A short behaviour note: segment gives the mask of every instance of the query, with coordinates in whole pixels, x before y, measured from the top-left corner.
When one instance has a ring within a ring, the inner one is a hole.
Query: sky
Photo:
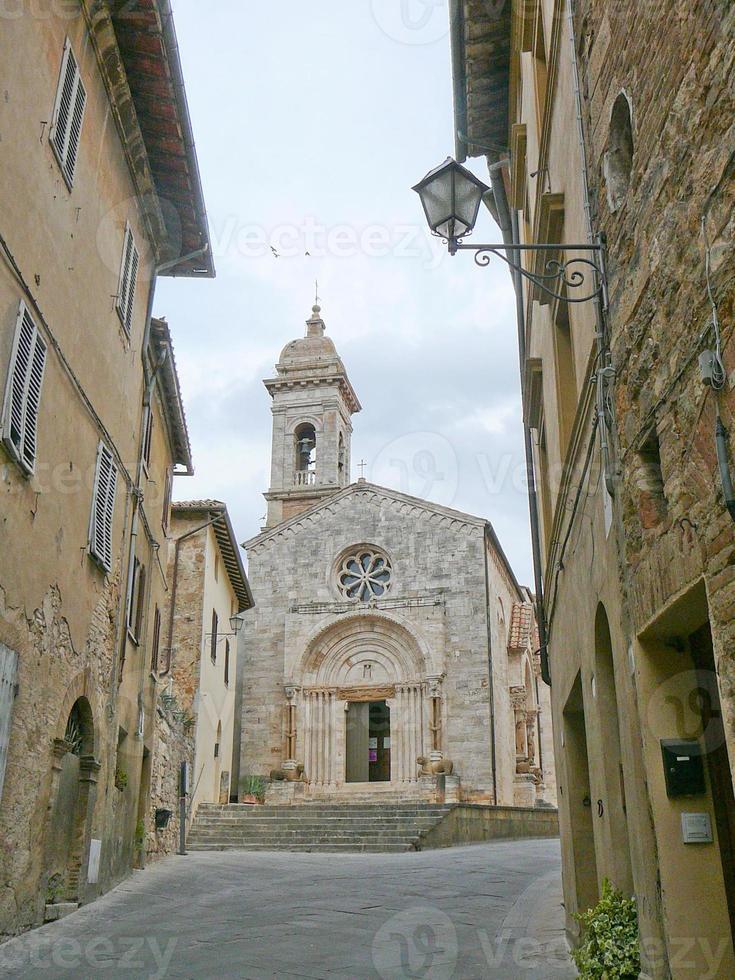
[[[514,298],[507,269],[499,258],[480,270],[467,252],[451,258],[441,242],[430,237],[413,184],[454,151],[447,0],[321,0],[317,5],[289,0],[266,4],[220,0],[176,0],[173,4],[217,271],[216,280],[161,279],[154,311],[171,325],[196,469],[195,477],[175,480],[176,499],[213,498],[225,500],[240,542],[257,534],[264,521],[270,464],[271,402],[261,380],[272,375],[280,351],[288,341],[303,336],[318,282],[322,316],[364,408],[353,420],[353,481],[362,459],[370,481],[489,519],[521,583],[532,584],[524,468]],[[484,208],[473,237],[479,242],[500,241],[500,233]],[[486,164],[479,158],[468,165],[487,182]]]

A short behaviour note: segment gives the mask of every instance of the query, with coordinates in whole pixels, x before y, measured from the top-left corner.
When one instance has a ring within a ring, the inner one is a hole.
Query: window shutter
[[[152,641],[151,668],[151,672],[157,672],[159,665],[160,634],[161,628],[161,614],[158,606],[156,606],[154,616],[153,636]]]
[[[73,182],[81,135],[84,112],[86,104],[86,92],[82,83],[79,68],[68,39],[66,39],[50,137],[52,143],[67,183],[71,187]]]
[[[212,662],[216,663],[217,646],[218,638],[218,616],[216,610],[213,610],[212,615],[212,621],[211,642],[210,653]]]
[[[117,310],[126,332],[130,334],[132,324],[137,274],[139,265],[139,257],[130,226],[126,225],[119,284],[116,305]]]
[[[142,457],[146,467],[150,467],[153,422],[153,412],[150,406],[146,409],[146,424],[144,434],[142,452]]]
[[[145,566],[140,565],[138,579],[138,589],[135,613],[135,623],[134,634],[137,642],[141,643],[145,600],[146,572]]]
[[[17,653],[0,642],[0,799],[2,798],[2,794],[11,730],[11,721],[16,693],[18,658]]]
[[[109,449],[100,441],[98,449],[90,533],[90,554],[109,572],[112,565],[112,532],[117,473],[117,469]]]
[[[3,439],[13,455],[29,473],[34,472],[36,457],[38,416],[47,349],[25,304],[21,302],[19,311],[8,379],[3,416]]]

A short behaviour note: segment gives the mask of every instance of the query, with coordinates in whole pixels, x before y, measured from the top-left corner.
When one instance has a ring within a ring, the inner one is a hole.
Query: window
[[[117,470],[111,451],[101,441],[98,448],[91,517],[89,549],[92,557],[99,562],[106,571],[110,571],[112,563],[112,540],[113,518],[116,488]]]
[[[216,583],[219,579],[219,554],[217,552],[215,555],[214,572],[214,576]]]
[[[637,452],[637,464],[635,475],[639,493],[639,515],[642,527],[646,529],[654,527],[666,517],[668,508],[665,493],[665,482],[662,469],[659,438],[655,426],[648,431],[643,439]]]
[[[118,290],[116,301],[116,308],[126,333],[130,336],[132,321],[136,282],[139,261],[139,257],[130,226],[127,223],[125,233]]]
[[[375,549],[366,548],[347,555],[341,563],[337,575],[338,586],[344,598],[351,600],[366,602],[384,595],[391,588],[392,572],[390,561],[385,554]]]
[[[212,610],[212,617],[211,640],[210,654],[212,663],[216,663],[218,634],[218,616],[216,610]]]
[[[294,435],[295,441],[296,467],[294,485],[312,485],[316,483],[316,432],[313,425],[305,423],[296,428]]]
[[[150,466],[151,450],[153,423],[153,413],[150,407],[146,407],[146,420],[142,448],[142,459],[147,473]]]
[[[34,472],[36,459],[38,414],[47,348],[36,327],[25,304],[21,301],[12,351],[2,418],[2,439],[12,455],[29,474]]]
[[[608,206],[612,212],[617,211],[623,203],[628,192],[631,179],[634,149],[630,103],[625,93],[621,92],[617,97],[612,108],[609,131],[608,146],[604,159],[604,171],[607,187]]]
[[[225,650],[224,673],[224,682],[226,686],[229,686],[229,678],[230,656],[230,643],[228,638],[225,643]]]
[[[86,93],[82,82],[78,65],[73,53],[68,37],[65,43],[60,75],[49,138],[68,187],[72,187],[80,142],[86,99]]]
[[[129,632],[136,643],[140,642],[142,628],[145,594],[146,568],[135,556],[133,562],[133,571],[131,588],[128,601],[128,615],[127,622]]]
[[[151,664],[151,672],[158,672],[159,664],[160,636],[161,626],[161,615],[159,607],[156,604],[154,615],[154,620],[152,641]]]

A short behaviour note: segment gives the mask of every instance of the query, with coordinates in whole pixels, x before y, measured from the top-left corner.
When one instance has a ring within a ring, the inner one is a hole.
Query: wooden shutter
[[[158,672],[159,662],[160,636],[161,626],[161,615],[158,607],[156,604],[154,615],[154,621],[152,642],[151,665],[151,672]]]
[[[213,610],[212,615],[211,650],[210,648],[211,659],[213,663],[216,663],[218,632],[218,616],[216,610]]]
[[[27,472],[34,473],[36,458],[38,417],[47,349],[25,304],[21,300],[12,352],[4,405],[2,431],[5,444]]]
[[[130,226],[126,225],[116,306],[117,310],[126,332],[130,334],[132,323],[137,273],[139,265],[139,257]]]
[[[18,654],[0,642],[0,799],[1,801],[10,738],[12,713],[16,694]]]
[[[229,678],[230,656],[230,644],[229,639],[227,639],[225,645],[224,679],[225,685],[229,685]]]
[[[142,455],[144,463],[147,469],[150,465],[152,439],[153,423],[153,414],[152,407],[149,406],[146,410],[146,423],[143,440]]]
[[[86,92],[83,85],[78,65],[67,37],[65,44],[50,136],[50,140],[55,151],[68,186],[72,187],[80,142],[83,120],[86,103]]]
[[[112,534],[117,472],[110,450],[101,441],[98,450],[93,499],[90,534],[90,554],[109,572],[112,565]]]
[[[135,613],[134,634],[137,642],[141,642],[143,623],[143,618],[145,602],[146,576],[146,570],[144,565],[139,565],[137,592]]]
[[[164,532],[168,533],[170,517],[170,513],[173,484],[173,476],[170,468],[167,468],[165,482],[164,496],[162,518],[162,527]]]

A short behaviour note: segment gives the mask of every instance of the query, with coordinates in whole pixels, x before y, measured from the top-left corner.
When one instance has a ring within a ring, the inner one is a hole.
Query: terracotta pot
[[[251,794],[246,794],[241,797],[240,802],[244,804],[248,804],[255,805],[259,803],[258,799],[255,795]]]

